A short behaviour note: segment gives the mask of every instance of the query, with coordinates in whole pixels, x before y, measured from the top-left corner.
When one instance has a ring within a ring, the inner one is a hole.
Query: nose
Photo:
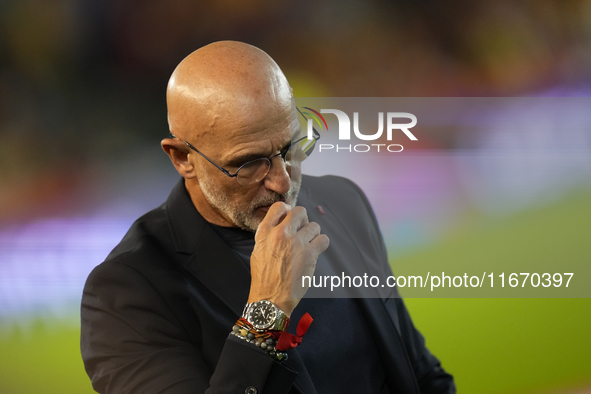
[[[288,166],[286,164],[280,156],[273,158],[269,172],[265,178],[264,183],[266,188],[280,194],[284,194],[288,192],[291,186],[291,168]]]

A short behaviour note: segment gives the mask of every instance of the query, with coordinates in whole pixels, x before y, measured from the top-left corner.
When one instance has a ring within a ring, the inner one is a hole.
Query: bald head
[[[235,226],[255,231],[271,205],[278,201],[295,204],[301,178],[299,164],[293,161],[287,166],[284,157],[275,159],[269,166],[258,159],[275,157],[290,146],[292,137],[301,131],[291,89],[284,75],[277,65],[264,51],[244,43],[226,41],[214,43],[199,49],[188,56],[175,69],[169,81],[167,92],[168,117],[170,130],[177,138],[165,138],[161,143],[163,149],[169,156],[179,174],[185,178],[185,186],[195,207],[208,222],[223,226]],[[255,167],[268,171],[261,179],[245,184],[239,182],[236,177],[239,171],[245,176]],[[242,167],[247,163],[256,163],[253,167]],[[187,144],[195,145],[191,150]]]
[[[167,92],[168,117],[170,130],[174,134],[190,140],[208,140],[213,136],[219,138],[229,129],[248,127],[258,122],[272,121],[283,116],[291,106],[291,89],[283,73],[271,57],[261,50],[245,43],[230,41],[223,41],[211,44],[194,51],[181,62],[174,71],[169,81]]]

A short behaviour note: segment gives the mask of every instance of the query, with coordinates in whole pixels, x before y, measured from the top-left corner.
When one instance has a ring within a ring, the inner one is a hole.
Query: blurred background
[[[589,97],[591,93],[591,0],[498,0],[494,1],[376,0],[278,1],[202,0],[140,1],[2,0],[0,6],[0,393],[93,393],[79,356],[79,302],[85,277],[116,245],[135,218],[164,201],[178,176],[158,145],[167,132],[165,94],[167,80],[177,63],[194,50],[215,40],[233,39],[256,45],[276,59],[299,97]],[[505,261],[535,262],[549,258],[559,272],[562,262],[591,263],[591,129],[584,102],[577,110],[579,128],[565,128],[555,116],[545,127],[509,129],[501,120],[512,108],[500,108],[484,131],[446,127],[419,138],[421,145],[375,172],[362,163],[337,166],[314,155],[306,173],[347,175],[364,187],[377,212],[394,267],[420,266],[426,261],[454,262]],[[460,393],[591,393],[591,303],[589,299],[447,299],[407,298],[407,304],[429,347],[456,378]]]

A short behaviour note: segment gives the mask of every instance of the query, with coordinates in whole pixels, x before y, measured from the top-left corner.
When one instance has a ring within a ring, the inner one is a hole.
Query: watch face
[[[270,302],[266,301],[262,301],[256,305],[255,305],[251,312],[250,317],[250,321],[256,329],[264,329],[271,326],[274,322],[277,317],[277,311],[275,306]]]

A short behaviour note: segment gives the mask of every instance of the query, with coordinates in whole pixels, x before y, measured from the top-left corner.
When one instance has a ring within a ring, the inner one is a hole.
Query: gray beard
[[[224,214],[229,217],[233,224],[242,229],[252,232],[256,232],[262,220],[256,217],[254,213],[257,208],[270,205],[279,201],[283,201],[288,204],[293,208],[296,204],[301,184],[299,182],[291,187],[287,193],[281,194],[274,192],[270,192],[270,194],[247,203],[243,206],[239,206],[231,202],[226,195],[216,190],[215,185],[209,179],[205,178],[199,181],[200,188],[208,203]]]

